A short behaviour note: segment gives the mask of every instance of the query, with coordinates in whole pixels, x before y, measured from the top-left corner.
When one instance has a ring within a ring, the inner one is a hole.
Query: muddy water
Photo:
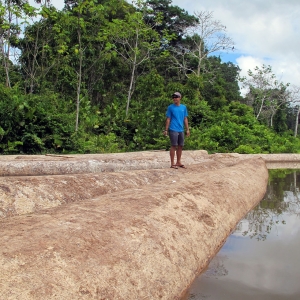
[[[300,170],[270,170],[270,180],[267,192],[264,198],[257,207],[252,210],[238,225],[223,247],[211,262],[206,272],[197,278],[189,290],[185,298],[189,300],[246,300],[250,299],[263,300],[300,300]]]

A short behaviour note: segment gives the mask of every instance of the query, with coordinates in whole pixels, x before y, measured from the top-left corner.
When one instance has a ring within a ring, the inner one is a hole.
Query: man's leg
[[[176,165],[180,166],[181,164],[182,166],[181,159],[182,154],[183,146],[178,146],[177,149],[176,154],[177,160]]]
[[[184,166],[181,161],[182,151],[183,151],[184,139],[184,133],[182,132],[180,132],[178,136],[178,146],[176,154],[177,158],[177,160],[176,165],[181,167],[185,167]]]
[[[175,165],[175,155],[177,147],[178,141],[178,132],[172,131],[170,129],[169,134],[171,144],[170,153],[171,167]]]
[[[176,148],[178,147],[174,146],[171,146],[170,150],[170,154],[171,166],[175,165],[175,156]]]

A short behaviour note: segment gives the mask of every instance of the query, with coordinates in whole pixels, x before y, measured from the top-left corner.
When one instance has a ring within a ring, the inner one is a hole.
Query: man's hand
[[[168,135],[168,131],[166,130],[163,131],[164,136],[167,136]]]
[[[190,133],[189,128],[186,132],[186,136],[189,137],[190,135]]]

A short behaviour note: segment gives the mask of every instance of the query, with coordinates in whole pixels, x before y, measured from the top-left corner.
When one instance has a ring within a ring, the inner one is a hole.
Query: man
[[[177,167],[185,168],[181,161],[182,151],[184,143],[184,127],[186,130],[186,135],[189,136],[190,134],[188,123],[188,119],[187,118],[188,114],[186,106],[180,103],[181,99],[181,95],[179,92],[175,92],[172,96],[173,104],[169,105],[166,114],[167,120],[166,118],[166,123],[164,133],[165,137],[169,133],[171,144],[170,152],[171,168],[179,169]],[[176,164],[175,161],[175,153],[176,155]]]

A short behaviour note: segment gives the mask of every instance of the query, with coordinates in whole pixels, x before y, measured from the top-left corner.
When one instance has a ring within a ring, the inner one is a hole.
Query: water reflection
[[[266,195],[259,205],[249,212],[246,216],[237,226],[235,231],[228,239],[224,246],[210,264],[207,271],[200,276],[193,284],[186,299],[195,300],[203,299],[218,300],[246,300],[250,299],[267,300],[300,299],[300,288],[299,284],[300,264],[300,170],[269,170],[270,178]]]

